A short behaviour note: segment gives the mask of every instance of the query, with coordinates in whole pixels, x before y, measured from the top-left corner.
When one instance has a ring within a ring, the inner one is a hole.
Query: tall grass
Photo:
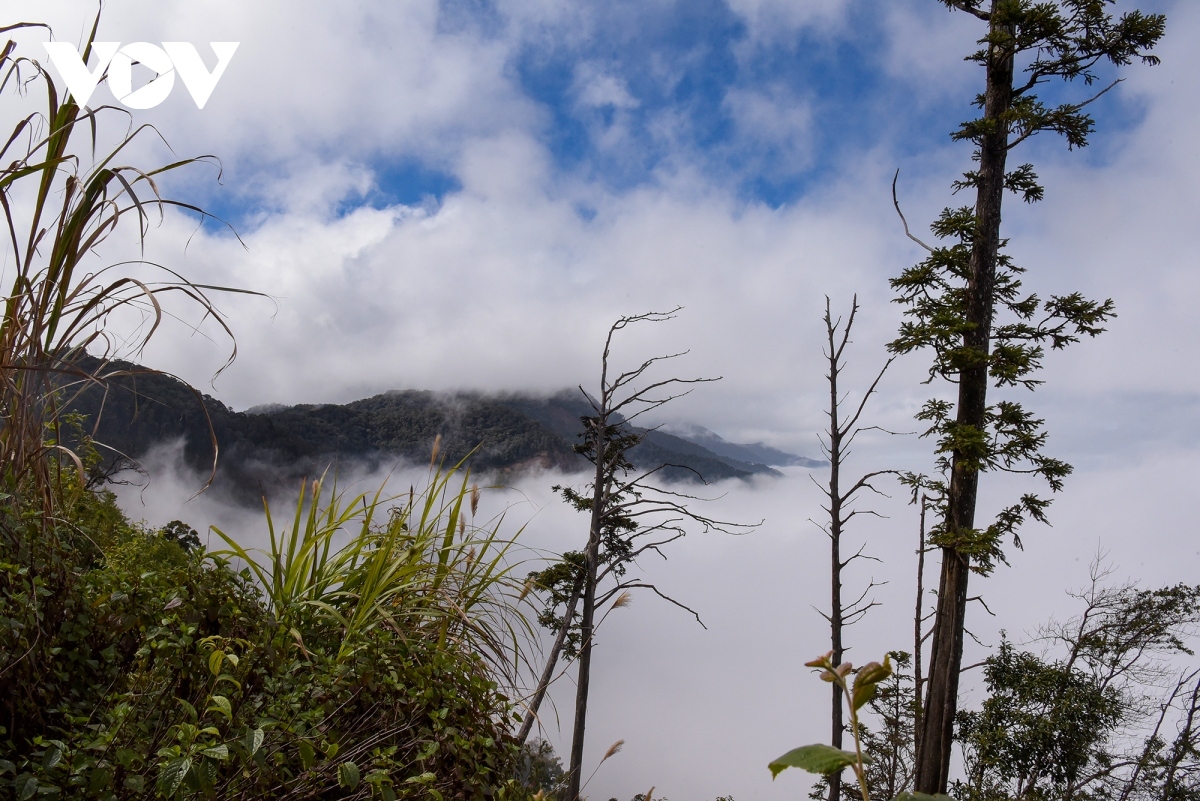
[[[514,682],[523,644],[532,633],[519,608],[526,586],[513,576],[510,556],[516,535],[501,537],[502,517],[476,524],[479,489],[471,484],[469,470],[432,468],[424,488],[396,496],[384,496],[384,489],[350,496],[321,480],[303,482],[289,526],[278,528],[269,506],[264,500],[269,538],[268,549],[247,549],[232,536],[213,527],[230,549],[219,554],[243,560],[263,588],[271,610],[303,650],[305,624],[318,621],[339,626],[342,632],[338,660],[348,659],[365,641],[364,635],[377,626],[387,626],[403,636],[424,637],[443,646],[454,645],[481,654],[510,685]]]
[[[141,247],[153,223],[171,206],[204,214],[198,207],[162,196],[158,183],[162,176],[201,162],[217,162],[212,156],[187,158],[145,169],[122,163],[134,142],[157,133],[151,126],[130,124],[111,146],[100,147],[100,118],[129,113],[114,106],[80,107],[73,98],[62,96],[53,79],[36,59],[20,55],[14,38],[0,47],[0,94],[15,95],[5,107],[22,109],[10,134],[0,142],[1,279],[9,286],[0,321],[0,482],[9,493],[19,493],[48,512],[52,507],[73,460],[59,426],[59,412],[74,391],[114,375],[108,364],[119,345],[136,357],[157,331],[164,317],[163,296],[175,293],[196,306],[234,341],[228,325],[210,298],[212,291],[241,291],[193,283],[167,267],[143,259],[103,264],[96,251],[127,218],[136,225]],[[125,342],[113,334],[110,323],[114,313],[130,309],[141,312],[144,324]],[[29,22],[0,27],[0,39],[23,29],[45,28]],[[98,14],[82,53],[87,62],[99,23]],[[82,367],[78,358],[87,352],[100,358],[98,366]],[[133,273],[148,266],[158,278],[146,281]]]

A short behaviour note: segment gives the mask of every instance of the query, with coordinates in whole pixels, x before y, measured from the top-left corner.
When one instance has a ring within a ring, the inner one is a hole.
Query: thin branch
[[[899,205],[896,188],[899,174],[899,167],[895,173],[892,185],[892,191],[894,207],[902,222],[906,236],[913,241],[932,254],[934,249],[911,233],[906,219]]]

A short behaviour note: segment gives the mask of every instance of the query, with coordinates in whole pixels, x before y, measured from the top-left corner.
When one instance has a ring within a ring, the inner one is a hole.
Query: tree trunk
[[[1009,125],[1003,118],[1012,101],[1013,59],[1006,39],[1014,34],[1011,28],[995,23],[999,0],[992,0],[992,20],[989,24],[991,48],[987,65],[987,85],[984,102],[984,117],[993,127],[980,138],[976,214],[976,235],[972,245],[967,293],[967,322],[972,326],[964,336],[964,344],[976,354],[975,361],[960,371],[957,425],[983,432],[987,406],[988,368],[996,266],[1000,240],[1000,228]],[[970,559],[952,546],[943,547],[938,602],[931,647],[928,688],[919,742],[920,757],[916,773],[916,791],[924,793],[946,793],[962,656]],[[956,450],[952,455],[952,471],[947,496],[947,516],[944,535],[953,543],[959,534],[974,528],[978,485],[978,467],[971,456]]]
[[[564,613],[563,621],[549,654],[534,695],[530,702],[522,727],[517,737],[518,746],[524,745],[530,734],[538,711],[553,678],[553,674],[570,628],[583,587],[584,577],[582,573],[576,580]]]
[[[926,513],[929,499],[923,493],[920,497],[919,540],[916,591],[916,604],[914,622],[914,643],[913,660],[914,690],[914,731],[917,739],[914,745],[914,763],[920,763],[920,735],[923,717],[923,709],[921,698],[923,680],[923,614],[924,582],[924,566],[926,547]]]
[[[585,577],[583,591],[583,608],[581,616],[581,633],[576,702],[567,796],[568,801],[578,801],[579,797],[590,677],[590,667],[593,637],[596,588],[600,541],[608,499],[610,472],[607,465],[608,458],[606,437],[608,428],[607,397],[603,397],[601,413],[596,420],[596,466],[589,538],[585,559]]]
[[[842,663],[844,655],[843,639],[842,572],[843,565],[840,556],[840,540],[842,532],[842,497],[840,491],[841,446],[842,440],[839,416],[838,379],[840,369],[827,300],[826,321],[829,332],[830,360],[829,386],[830,390],[829,428],[830,446],[829,450],[831,470],[829,483],[831,559],[831,604],[830,615],[832,662],[835,666]],[[831,725],[831,746],[842,749],[844,729],[842,689],[836,682],[831,682],[832,690]],[[840,801],[842,770],[829,775],[828,801]]]

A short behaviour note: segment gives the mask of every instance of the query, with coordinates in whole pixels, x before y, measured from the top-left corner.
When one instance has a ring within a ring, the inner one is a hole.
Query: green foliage
[[[1083,771],[1094,758],[1106,759],[1100,753],[1126,712],[1119,693],[1112,687],[1100,686],[1085,673],[1060,662],[1046,662],[1032,654],[1015,650],[1006,640],[986,664],[985,679],[989,694],[979,711],[959,713],[958,734],[967,752],[969,780],[959,792],[963,799],[1023,797],[1056,798],[1083,776]]]
[[[800,768],[809,772],[824,775],[835,773],[847,767],[857,764],[858,758],[855,752],[847,751],[823,744],[813,744],[793,749],[768,764],[773,778],[785,769],[791,767]],[[864,763],[869,759],[864,755]]]
[[[805,664],[817,669],[822,680],[841,687],[850,718],[850,728],[856,748],[853,752],[841,750],[825,744],[812,744],[791,750],[769,764],[773,779],[788,767],[797,767],[812,773],[828,776],[837,774],[846,767],[852,767],[857,778],[862,801],[869,801],[870,793],[866,778],[867,767],[873,762],[872,757],[864,752],[862,745],[862,728],[858,712],[877,697],[881,683],[886,682],[893,674],[890,654],[886,655],[882,663],[870,662],[855,671],[851,663],[832,664],[832,651]],[[848,683],[846,679],[852,673],[856,674],[853,683]]]
[[[425,490],[388,500],[381,491],[348,498],[334,487],[326,501],[321,480],[303,486],[290,527],[278,531],[268,506],[266,512],[271,550],[265,553],[250,552],[220,530],[213,529],[231,548],[220,555],[236,557],[246,563],[264,589],[270,611],[303,649],[306,626],[331,624],[342,632],[338,658],[343,660],[365,645],[367,635],[382,625],[396,631],[419,631],[443,643],[451,641],[491,658],[495,668],[506,669],[505,654],[514,653],[525,620],[514,610],[523,587],[509,578],[506,560],[511,541],[500,538],[500,520],[487,528],[473,523],[480,491],[471,485],[468,471],[434,469]],[[345,545],[334,549],[334,540],[341,531],[350,536]]]
[[[1023,271],[1004,251],[1007,241],[999,237],[1001,199],[1007,189],[1032,204],[1045,195],[1031,163],[1005,171],[1009,151],[1043,130],[1064,136],[1069,148],[1084,147],[1094,126],[1084,108],[1108,89],[1080,101],[1047,108],[1036,92],[1049,81],[1094,83],[1104,62],[1117,68],[1138,59],[1147,64],[1159,63],[1150,52],[1164,33],[1165,17],[1133,10],[1114,18],[1110,0],[1061,0],[1057,2],[942,0],[949,7],[968,12],[988,23],[980,49],[967,58],[987,69],[988,91],[975,99],[984,114],[961,125],[953,138],[974,143],[977,168],[966,172],[953,188],[978,190],[976,207],[946,208],[930,230],[946,244],[928,248],[928,257],[890,282],[907,317],[889,348],[894,354],[931,350],[930,380],[941,378],[959,386],[959,404],[935,397],[925,405],[917,418],[928,424],[923,435],[937,439],[938,466],[946,479],[932,489],[944,496],[952,469],[960,477],[954,499],[974,511],[974,484],[962,479],[988,470],[1039,475],[1055,493],[1072,467],[1043,453],[1046,437],[1042,421],[1010,397],[984,405],[987,386],[1033,389],[1047,348],[1056,350],[1101,333],[1115,312],[1112,300],[1092,301],[1076,293],[1041,298],[1023,287]],[[1028,520],[1044,521],[1048,499],[1027,493],[1001,510],[990,525],[975,528],[958,520],[935,527],[930,542],[969,557],[972,569],[987,575],[1004,558],[1003,543],[1011,537],[1018,548],[1017,530]]]
[[[1134,736],[1131,730],[1145,726],[1147,711],[1154,710],[1165,718],[1177,696],[1164,697],[1160,688],[1169,674],[1163,658],[1191,653],[1184,640],[1200,622],[1200,587],[1180,585],[1145,591],[1132,586],[1101,587],[1098,573],[1091,589],[1074,595],[1086,604],[1081,615],[1065,623],[1049,625],[1042,636],[1058,649],[1056,657],[1019,650],[1006,640],[984,666],[987,698],[978,710],[959,713],[957,725],[966,765],[966,778],[956,785],[956,795],[965,801],[990,801],[1003,798],[1049,799],[1053,798],[1122,796],[1135,790],[1153,797],[1197,787],[1186,779],[1187,771],[1171,770],[1170,765],[1193,766],[1194,733],[1190,723],[1180,728],[1180,739],[1169,746],[1156,732]],[[1194,718],[1195,701],[1185,712],[1185,722]]]
[[[102,547],[86,553],[36,536],[27,539],[65,563],[75,579],[20,606],[21,557],[7,542],[3,554],[3,652],[15,692],[5,694],[4,742],[0,742],[0,785],[14,792],[102,799],[316,796],[336,792],[355,798],[526,798],[509,779],[517,753],[508,731],[510,705],[495,681],[495,668],[475,648],[502,635],[488,629],[488,606],[499,602],[501,567],[494,529],[486,536],[465,536],[465,519],[469,487],[446,493],[446,474],[431,489],[438,502],[426,505],[415,495],[377,526],[358,527],[364,541],[324,596],[297,595],[316,602],[274,606],[265,600],[250,568],[236,573],[222,557],[183,547],[172,534],[191,530],[183,524],[148,533],[126,523],[108,495],[84,495],[79,502],[78,521],[109,521]],[[84,523],[66,519],[62,535],[90,541]],[[401,582],[383,580],[418,563],[425,566]],[[24,624],[34,601],[37,627]],[[328,509],[313,519],[329,521]]]
[[[550,743],[539,739],[534,739],[523,745],[518,756],[514,771],[514,778],[517,784],[526,791],[532,794],[540,792],[546,801],[555,801],[559,799],[566,783],[566,775],[561,762]]]

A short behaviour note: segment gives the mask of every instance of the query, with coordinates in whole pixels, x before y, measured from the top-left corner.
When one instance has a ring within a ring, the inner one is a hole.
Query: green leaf
[[[856,711],[866,705],[875,696],[879,684],[893,674],[889,656],[885,656],[883,663],[871,662],[861,667],[856,676],[851,695],[852,706]]]
[[[265,735],[263,728],[257,728],[252,730],[248,730],[243,739],[243,744],[250,756],[254,756],[263,744]]]
[[[768,765],[774,779],[782,770],[791,767],[797,767],[812,773],[824,775],[836,772],[848,766],[855,764],[857,760],[856,754],[823,744],[813,744],[794,749],[773,761]]]
[[[177,699],[187,715],[188,719],[194,721],[198,719],[198,715],[194,707],[187,701],[181,698]]]
[[[63,754],[61,749],[55,746],[52,746],[44,752],[42,763],[43,769],[49,771],[62,762]]]
[[[943,794],[929,795],[931,794],[903,792],[896,796],[895,801],[956,801],[951,796]]]
[[[217,774],[216,764],[212,759],[201,760],[197,765],[194,773],[198,779],[199,786],[206,796],[211,796],[216,784]]]
[[[407,778],[404,784],[429,784],[436,780],[436,774],[427,771],[419,775]]]
[[[354,762],[349,761],[339,764],[337,773],[339,786],[350,791],[354,791],[357,787],[360,781],[360,772],[358,767]]]
[[[232,706],[229,700],[225,697],[221,695],[213,695],[210,700],[211,704],[206,710],[206,713],[216,710],[224,714],[228,720],[232,718]]]
[[[111,768],[107,767],[99,767],[92,772],[89,778],[88,786],[89,790],[92,794],[98,794],[110,784],[113,778],[113,772]]]
[[[30,774],[22,774],[16,778],[13,785],[15,790],[18,801],[26,801],[34,796],[37,792],[39,785],[38,780]]]
[[[12,772],[15,772],[15,765],[11,761],[5,760],[0,760],[0,774]]]
[[[145,787],[145,778],[141,775],[133,775],[126,777],[123,783],[124,787],[134,792],[140,793],[144,791]]]
[[[160,793],[167,798],[173,797],[191,768],[192,760],[188,757],[179,757],[168,762],[159,776],[158,785]]]
[[[223,761],[228,759],[229,753],[228,748],[224,743],[216,746],[205,749],[201,752],[204,756]]]
[[[221,650],[214,650],[210,655],[208,661],[208,667],[211,673],[215,676],[219,675],[222,663],[226,655]]]
[[[299,745],[299,752],[301,761],[305,770],[310,770],[315,763],[315,750],[309,742],[305,741],[301,741]]]

